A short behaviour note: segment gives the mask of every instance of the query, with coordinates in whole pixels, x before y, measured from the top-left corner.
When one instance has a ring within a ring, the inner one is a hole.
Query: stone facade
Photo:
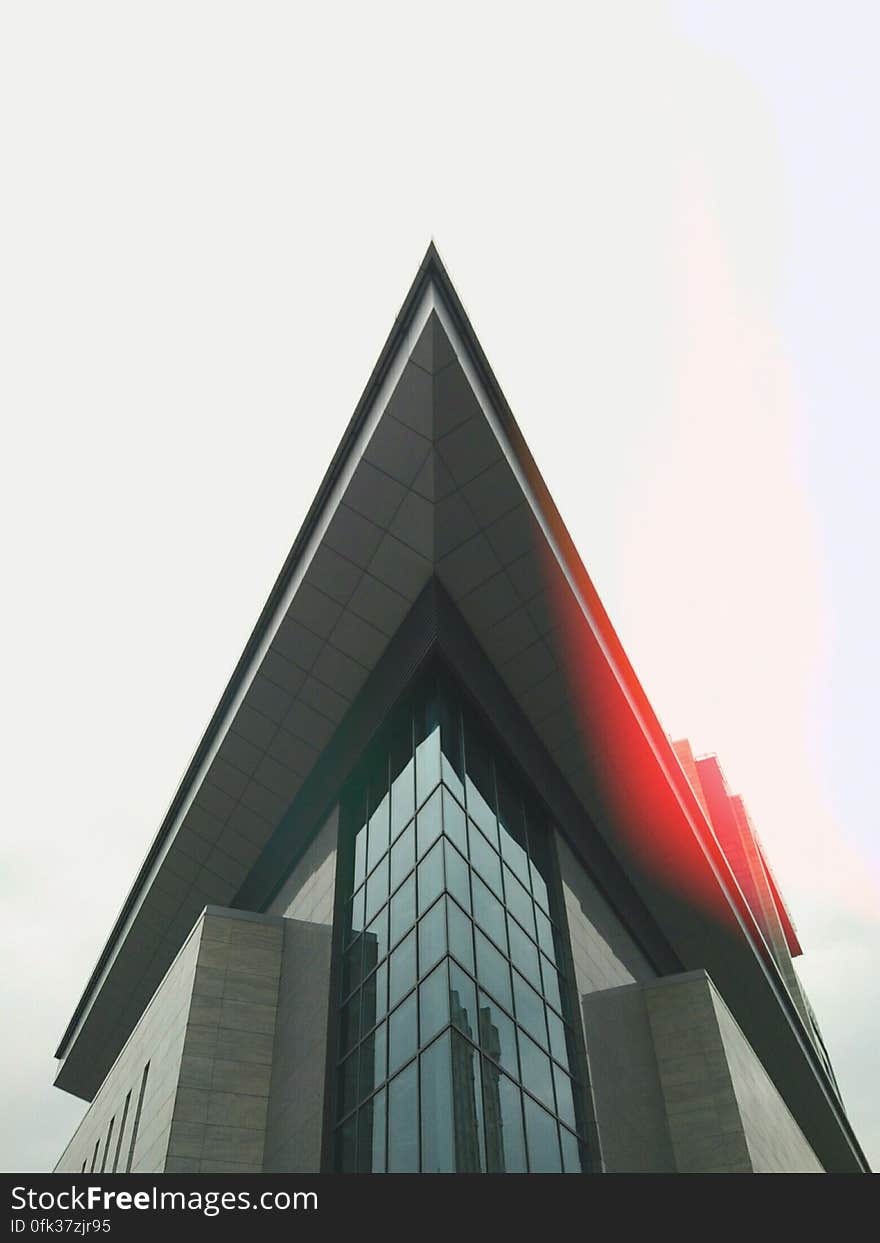
[[[774,1085],[706,973],[697,971],[585,995],[582,999],[584,1030],[594,1087],[598,1125],[605,1168],[610,1172],[822,1172],[822,1167]]]

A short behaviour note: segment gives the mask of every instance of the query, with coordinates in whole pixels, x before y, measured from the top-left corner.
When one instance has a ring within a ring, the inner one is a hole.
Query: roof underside
[[[440,579],[572,789],[611,846],[684,965],[707,968],[766,1064],[768,1043],[761,1049],[761,1024],[782,1027],[785,1056],[809,1057],[795,1019],[780,1013],[776,968],[761,955],[761,938],[736,900],[736,885],[708,830],[706,819],[623,651],[494,377],[436,252],[430,247],[301,531],[145,861],[58,1049],[58,1085],[87,1099],[93,1096],[204,905],[229,905],[430,576]],[[686,870],[698,877],[702,904],[681,893],[672,875],[686,855]]]

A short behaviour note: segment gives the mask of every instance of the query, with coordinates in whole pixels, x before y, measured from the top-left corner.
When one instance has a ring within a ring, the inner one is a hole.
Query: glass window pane
[[[363,971],[364,975],[368,974],[387,953],[388,947],[388,910],[386,906],[370,924],[364,937],[364,960]]]
[[[342,982],[342,996],[346,997],[356,988],[360,985],[362,977],[363,949],[363,939],[359,938],[345,953],[343,959]]]
[[[436,839],[440,834],[442,826],[441,811],[441,797],[439,788],[418,812],[416,820],[417,830],[417,852],[419,858],[423,857]]]
[[[345,943],[348,944],[364,927],[364,899],[365,891],[362,887],[355,894],[346,914],[345,926],[346,930]]]
[[[418,1046],[416,994],[412,993],[389,1017],[388,1057],[388,1074],[392,1074],[415,1054]]]
[[[336,1135],[337,1167],[342,1173],[351,1173],[355,1171],[356,1118],[353,1116],[338,1128]]]
[[[515,1015],[518,1023],[543,1047],[547,1047],[548,1041],[545,1019],[545,1008],[542,998],[515,970],[513,976],[513,984]]]
[[[358,1114],[358,1170],[362,1173],[385,1173],[386,1103],[386,1093],[384,1089],[363,1105]]]
[[[458,852],[449,842],[444,842],[444,851],[446,866],[446,888],[468,912],[471,908],[470,893],[470,870],[466,862]]]
[[[410,825],[397,841],[391,850],[390,863],[391,877],[390,882],[392,890],[401,882],[413,868],[415,863],[415,839],[414,826]]]
[[[469,721],[466,725],[465,740],[466,793],[467,812],[496,847],[498,841],[496,820],[493,767],[489,750],[481,735]]]
[[[502,857],[527,887],[529,883],[529,871],[523,808],[519,789],[506,773],[498,766],[497,773],[500,844]]]
[[[387,856],[369,877],[366,886],[366,899],[365,920],[368,925],[384,904],[388,896],[388,861]]]
[[[417,1093],[417,1079],[416,1064],[413,1063],[390,1083],[388,1090],[388,1172],[393,1173],[418,1173],[419,1161]]]
[[[340,1117],[349,1113],[355,1106],[357,1102],[357,1088],[359,1055],[357,1049],[342,1063],[338,1073],[338,1113]]]
[[[475,874],[472,879],[473,909],[474,919],[506,954],[507,946],[505,931],[506,923],[503,906]]]
[[[360,1060],[358,1096],[360,1100],[372,1094],[375,1088],[384,1081],[386,1074],[386,1047],[387,1025],[383,1023],[373,1033],[366,1037],[360,1047]]]
[[[359,829],[355,838],[354,859],[354,870],[352,888],[357,889],[364,881],[366,874],[366,859],[367,825],[363,824]]]
[[[360,1017],[361,995],[358,991],[342,1009],[340,1025],[340,1045],[339,1054],[344,1057],[358,1042],[360,1035]]]
[[[532,889],[535,900],[542,906],[545,911],[549,911],[549,892],[546,882],[537,869],[533,861],[530,863],[530,870],[532,885]]]
[[[438,713],[438,698],[436,684],[430,684],[416,705],[415,716],[416,767],[417,803],[421,804],[440,780],[440,727]]]
[[[462,803],[464,802],[462,738],[460,717],[457,703],[453,702],[452,697],[444,692],[439,699],[439,713],[441,725],[441,773],[444,783],[449,787]]]
[[[489,941],[477,930],[475,934],[476,962],[477,980],[499,1000],[508,1010],[512,1010],[512,999],[510,977],[510,969],[507,961]]]
[[[484,879],[496,892],[500,896],[502,892],[501,883],[501,866],[498,856],[480,832],[472,831],[470,835],[470,855],[472,864]]]
[[[390,821],[389,814],[390,802],[386,784],[383,795],[371,812],[369,823],[369,828],[367,854],[367,868],[368,874],[388,848]],[[372,784],[370,793],[372,805],[374,792]],[[387,783],[387,771],[382,780]]]
[[[467,855],[467,837],[465,813],[455,798],[444,788],[442,792],[443,821],[445,833],[455,844],[463,854]]]
[[[554,1109],[553,1080],[550,1058],[527,1036],[520,1031],[519,1040],[521,1079],[524,1086],[550,1108]]]
[[[557,1011],[562,1012],[562,1003],[559,977],[554,966],[541,954],[541,969],[543,985],[543,992],[546,999]]]
[[[486,1134],[486,1168],[489,1173],[527,1173],[525,1142],[522,1115],[522,1096],[519,1088],[491,1062],[484,1058],[482,1066],[484,1111]]]
[[[422,860],[418,867],[419,911],[423,912],[428,909],[443,890],[444,885],[443,872],[443,845],[439,840]]]
[[[419,972],[423,977],[430,969],[446,952],[446,930],[445,903],[441,900],[421,919],[419,926]]]
[[[538,951],[533,943],[515,921],[509,918],[508,927],[511,960],[515,965],[537,989],[541,988],[541,977],[538,959]]]
[[[530,803],[527,807],[531,886],[534,898],[550,914],[549,881],[551,874],[551,854],[545,815]]]
[[[454,962],[450,960],[449,967],[449,992],[451,1021],[466,1036],[475,1043],[479,1043],[479,1035],[475,985],[469,976]]]
[[[343,793],[339,806],[340,822],[340,842],[351,850],[345,861],[351,863],[351,874],[346,877],[347,894],[358,888],[365,878],[366,870],[367,810],[367,791],[363,780],[353,780]]]
[[[450,1173],[456,1171],[455,1150],[455,1129],[453,1119],[453,1098],[450,1038],[447,1033],[421,1054],[421,1132],[422,1152],[421,1169],[423,1173]]]
[[[546,1011],[550,1042],[550,1051],[555,1058],[564,1064],[568,1064],[568,1053],[565,1030],[562,1020],[551,1010]]]
[[[555,962],[555,947],[551,922],[547,916],[540,908],[535,908],[535,915],[539,947]]]
[[[561,1169],[557,1125],[552,1116],[528,1097],[524,1098],[526,1129],[530,1168],[531,1173],[560,1173]]]
[[[361,1028],[362,1032],[368,1031],[387,1013],[387,963],[383,962],[379,968],[365,982],[362,989],[362,999]]]
[[[415,875],[411,875],[393,896],[390,905],[390,925],[391,931],[390,942],[393,946],[415,923]]]
[[[559,1118],[573,1129],[577,1127],[572,1083],[569,1077],[559,1067],[554,1065],[553,1071],[556,1094],[556,1112]]]
[[[458,1172],[480,1173],[483,1168],[483,1118],[479,1055],[474,1047],[465,1041],[456,1031],[451,1034],[452,1049],[453,1106],[455,1129],[456,1166]]]
[[[411,932],[392,953],[389,961],[390,965],[389,982],[389,1007],[391,1007],[414,986],[416,978],[416,942],[415,933]]]
[[[392,841],[413,816],[415,809],[415,795],[412,726],[410,709],[405,707],[393,731],[391,746],[391,775],[392,779],[390,805],[391,839]]]
[[[560,1127],[560,1135],[562,1143],[562,1149],[563,1169],[565,1173],[581,1173],[585,1171],[582,1161],[581,1146],[577,1138],[563,1127]]]
[[[480,992],[478,999],[479,1015],[480,1045],[485,1053],[499,1063],[514,1076],[518,1077],[515,1029],[513,1022],[496,1003]]]
[[[469,971],[474,972],[473,928],[470,921],[454,903],[450,901],[447,905],[449,950]]]
[[[449,996],[447,962],[445,961],[421,982],[419,989],[419,1042],[422,1047],[449,1023]]]
[[[534,914],[534,906],[530,893],[523,887],[506,865],[503,869],[504,875],[505,905],[531,937],[535,937]]]

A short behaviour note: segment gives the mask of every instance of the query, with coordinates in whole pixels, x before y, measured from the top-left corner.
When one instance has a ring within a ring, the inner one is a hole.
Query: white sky
[[[699,3],[195,4],[5,4],[0,12],[0,516],[4,540],[2,932],[5,952],[2,1169],[52,1168],[84,1106],[52,1088],[52,1053],[131,881],[303,518],[431,235],[435,238],[519,423],[667,731],[718,753],[732,786],[746,797],[806,949],[799,966],[820,1020],[855,1128],[872,1162],[880,1163],[878,843],[875,806],[878,464],[877,279],[878,7],[870,3]]]

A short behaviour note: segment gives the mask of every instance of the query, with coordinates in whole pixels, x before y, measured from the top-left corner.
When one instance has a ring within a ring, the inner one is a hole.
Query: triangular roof
[[[433,576],[440,580],[568,784],[623,865],[683,966],[708,969],[734,1012],[759,1016],[748,1035],[762,1056],[760,1021],[785,1026],[781,1047],[810,1061],[811,1049],[757,928],[685,775],[624,653],[432,243],[426,255],[293,547],[153,843],[59,1046],[58,1085],[87,1098],[93,1094],[205,904],[230,904],[409,610]],[[840,1111],[820,1077],[811,1096]]]

